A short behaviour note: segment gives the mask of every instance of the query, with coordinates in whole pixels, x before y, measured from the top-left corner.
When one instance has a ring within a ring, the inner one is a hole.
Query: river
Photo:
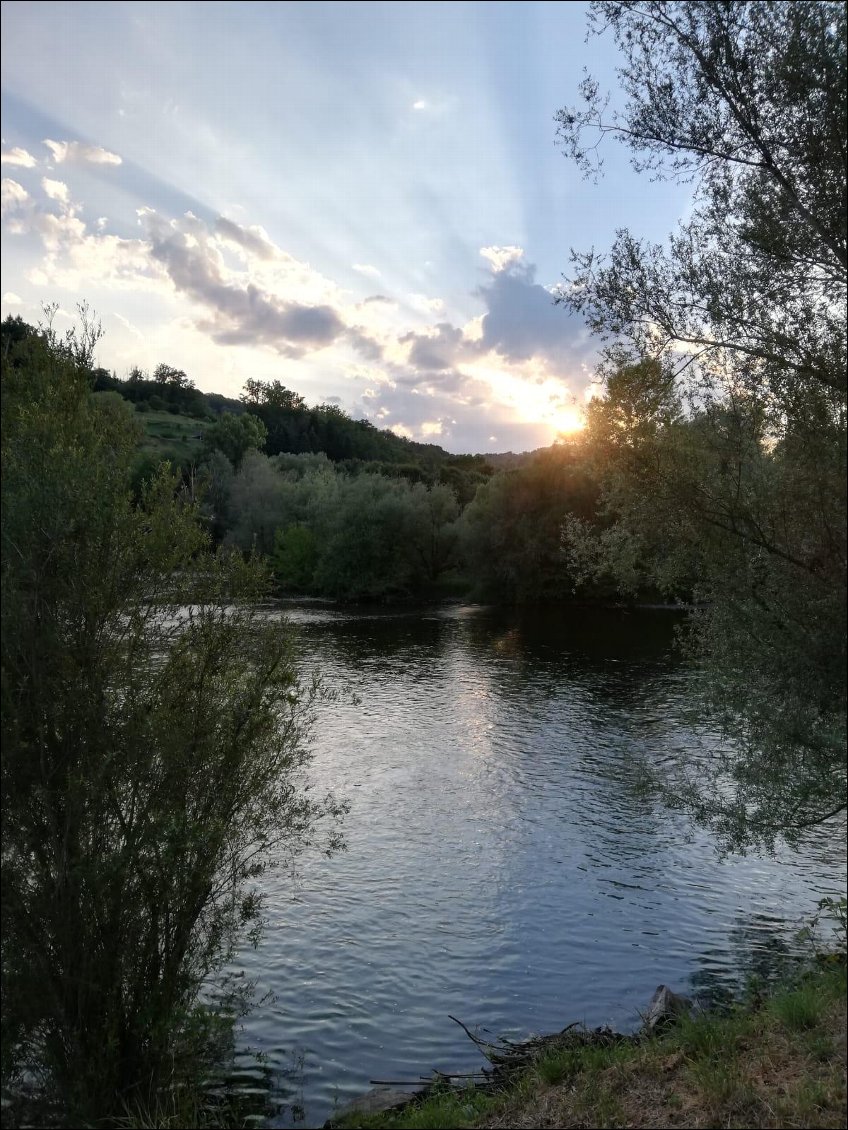
[[[845,890],[844,829],[817,833],[799,852],[720,859],[711,838],[640,789],[645,769],[708,747],[718,739],[692,721],[691,677],[672,649],[674,614],[655,611],[533,609],[524,611],[458,605],[371,613],[293,602],[268,609],[268,616],[286,615],[297,631],[304,672],[316,666],[329,686],[348,687],[360,699],[321,706],[315,733],[314,779],[350,801],[346,853],[301,859],[297,881],[284,871],[266,879],[268,926],[258,948],[241,954],[238,963],[271,998],[247,1017],[240,1043],[265,1053],[279,1108],[271,1126],[319,1126],[335,1106],[368,1089],[370,1080],[412,1080],[434,1068],[471,1071],[483,1061],[450,1015],[508,1036],[556,1030],[573,1021],[633,1028],[658,983],[713,996],[792,949],[794,933],[822,896]]]

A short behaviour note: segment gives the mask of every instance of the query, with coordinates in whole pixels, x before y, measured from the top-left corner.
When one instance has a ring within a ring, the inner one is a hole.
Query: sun
[[[570,434],[581,430],[585,425],[585,420],[582,410],[576,406],[565,406],[557,409],[546,421],[553,427],[558,434]]]

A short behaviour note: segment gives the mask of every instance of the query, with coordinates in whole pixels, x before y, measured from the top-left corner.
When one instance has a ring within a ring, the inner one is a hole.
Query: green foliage
[[[409,532],[419,514],[411,505],[412,489],[402,481],[393,481],[372,474],[349,478],[337,478],[335,506],[327,506],[316,516],[322,532],[322,553],[315,572],[315,582],[319,591],[331,596],[355,600],[369,600],[408,592],[416,572]]]
[[[474,499],[464,512],[460,529],[462,560],[482,595],[511,600],[561,599],[564,592],[570,594],[571,583],[567,558],[562,545],[562,527],[569,516],[585,516],[593,512],[597,490],[583,467],[580,452],[569,446],[561,445],[538,453],[522,467],[497,474],[479,488]]]
[[[293,523],[283,530],[277,531],[272,559],[272,567],[280,587],[300,593],[309,592],[312,587],[316,567],[319,557],[317,541],[314,531],[305,526]]]
[[[114,1116],[126,1099],[153,1101],[167,1078],[202,985],[221,966],[238,938],[260,921],[255,881],[267,867],[314,841],[319,822],[341,812],[333,799],[318,800],[305,790],[309,701],[298,686],[286,627],[259,621],[253,608],[269,586],[264,569],[237,553],[210,554],[194,508],[186,503],[166,466],[146,482],[138,506],[131,501],[130,476],[139,430],[122,405],[90,393],[90,349],[78,337],[62,343],[48,332],[10,342],[2,379],[2,957],[3,1077],[34,1073],[59,1098],[71,1124]]]
[[[157,384],[174,387],[180,389],[193,388],[193,383],[187,376],[185,372],[165,363],[160,363],[153,372],[153,379]]]
[[[228,523],[230,498],[234,476],[232,464],[221,451],[216,450],[211,452],[203,464],[197,478],[200,514],[206,522],[214,544],[219,546],[225,535]]]
[[[227,504],[231,519],[228,540],[246,552],[254,550],[264,555],[272,554],[277,529],[289,523],[285,483],[273,467],[268,457],[255,450],[248,450],[237,473],[233,479]]]
[[[474,1125],[478,1119],[497,1107],[497,1100],[491,1093],[471,1087],[461,1088],[446,1085],[432,1087],[422,1102],[413,1104],[398,1112],[367,1117],[355,1116],[338,1121],[335,1125],[362,1130],[389,1130],[394,1127],[400,1130],[417,1130],[422,1127],[428,1130],[450,1130],[454,1128]]]
[[[252,449],[261,450],[267,437],[267,431],[264,424],[259,418],[248,412],[237,416],[229,413],[221,415],[216,422],[205,427],[203,433],[204,444],[209,451],[217,450],[223,453],[234,467],[238,468],[246,452]]]
[[[564,147],[586,168],[598,151],[585,137],[617,136],[630,147],[637,168],[696,181],[694,209],[662,248],[621,231],[606,258],[576,253],[574,277],[560,299],[612,343],[604,351],[605,396],[590,409],[587,440],[602,493],[601,514],[588,522],[568,522],[569,551],[576,576],[615,581],[627,592],[649,583],[671,596],[700,602],[686,645],[702,671],[703,709],[728,737],[726,754],[700,762],[692,755],[667,793],[716,830],[728,848],[800,838],[809,827],[843,814],[846,804],[846,470],[846,178],[846,20],[844,6],[830,2],[781,4],[601,3],[591,5],[591,30],[612,33],[622,53],[623,109],[610,117],[596,82],[583,83],[584,106],[558,114]]]
[[[685,1125],[774,1127],[843,1125],[845,1111],[844,1056],[838,1048],[844,1041],[845,975],[842,969],[810,970],[804,991],[811,995],[803,1024],[797,1024],[797,983],[778,988],[765,1006],[739,1006],[727,1015],[705,1013],[682,1019],[660,1036],[609,1046],[566,1046],[548,1051],[535,1065],[509,1079],[500,1091],[436,1085],[424,1098],[400,1111],[367,1117],[350,1116],[338,1125],[379,1130],[476,1126],[583,1126],[600,1127]],[[814,1043],[820,1052],[814,1063],[809,1056]]]
[[[323,452],[334,462],[352,460],[405,464],[414,463],[436,465],[447,457],[447,453],[437,446],[414,443],[385,430],[379,430],[365,420],[354,420],[335,404],[326,404],[309,407],[301,396],[288,389],[278,381],[266,382],[248,379],[242,399],[249,410],[261,419],[267,428],[266,450],[270,456],[285,453],[310,453]]]
[[[226,508],[231,517],[227,539],[242,549],[271,554],[276,575],[284,588],[349,600],[370,600],[426,593],[454,564],[458,507],[452,491],[444,485],[411,484],[405,477],[395,478],[368,473],[348,474],[336,470],[324,454],[282,455],[271,458],[249,451],[230,488]]]

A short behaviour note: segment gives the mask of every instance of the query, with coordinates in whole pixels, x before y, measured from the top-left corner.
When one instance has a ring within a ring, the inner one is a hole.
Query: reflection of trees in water
[[[784,919],[759,913],[753,913],[739,919],[719,946],[702,946],[697,958],[700,967],[691,975],[691,989],[700,1002],[711,1008],[727,1007],[750,989],[756,991],[775,985],[798,967],[807,955],[795,937],[798,928]]]
[[[490,608],[462,621],[462,644],[475,664],[487,669],[499,694],[510,700],[531,704],[578,693],[622,712],[652,701],[661,682],[680,667],[677,657],[672,654],[673,618],[657,613],[630,613],[613,609],[575,609],[538,606],[518,609]]]
[[[428,677],[439,677],[439,663],[450,654],[464,653],[477,670],[483,669],[494,680],[496,692],[505,696],[561,693],[572,678],[583,684],[590,679],[597,694],[623,706],[650,696],[652,684],[680,665],[671,652],[674,623],[680,618],[666,613],[609,609],[581,609],[556,606],[510,607],[441,606],[428,609],[354,609],[325,621],[295,624],[304,647],[327,653],[339,663],[376,665],[396,661],[399,669],[426,668]]]
[[[438,666],[454,634],[450,622],[418,611],[411,613],[368,613],[311,624],[297,624],[296,629],[301,639],[301,652],[314,651],[316,658],[325,655],[339,663],[359,668],[365,662],[370,667],[395,662],[399,670],[404,670],[411,663]]]
[[[493,609],[464,623],[463,640],[478,669],[485,670],[497,698],[509,708],[502,715],[503,725],[515,730],[515,749],[531,770],[537,762],[563,761],[563,771],[583,794],[582,810],[592,816],[591,840],[604,839],[608,824],[613,857],[644,854],[646,847],[645,835],[654,846],[680,838],[680,827],[670,825],[668,812],[648,786],[655,763],[674,757],[675,748],[691,745],[692,734],[681,722],[689,692],[689,675],[672,649],[674,625],[680,618],[666,613],[600,609]],[[573,805],[565,805],[563,818],[573,820]],[[625,829],[634,836],[631,843],[621,834]]]
[[[305,1066],[306,1052],[296,1048],[288,1052],[274,1052],[274,1065],[269,1062],[269,1057],[251,1050],[238,1053],[231,1068],[209,1091],[210,1108],[220,1104],[226,1115],[226,1125],[242,1126],[293,1125],[303,1121],[305,1116],[304,1089],[307,1077]]]

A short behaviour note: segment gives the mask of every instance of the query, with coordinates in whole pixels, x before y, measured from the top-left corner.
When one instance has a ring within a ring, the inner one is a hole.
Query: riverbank
[[[332,1124],[351,1130],[436,1130],[440,1128],[561,1128],[666,1127],[837,1128],[846,1126],[846,969],[844,955],[825,958],[792,982],[765,998],[756,995],[724,1012],[685,1016],[662,1034],[635,1041],[624,1039],[576,1043],[565,1033],[560,1047],[546,1040],[536,1061],[496,1088],[438,1086],[403,1109],[372,1116],[350,1115]]]

